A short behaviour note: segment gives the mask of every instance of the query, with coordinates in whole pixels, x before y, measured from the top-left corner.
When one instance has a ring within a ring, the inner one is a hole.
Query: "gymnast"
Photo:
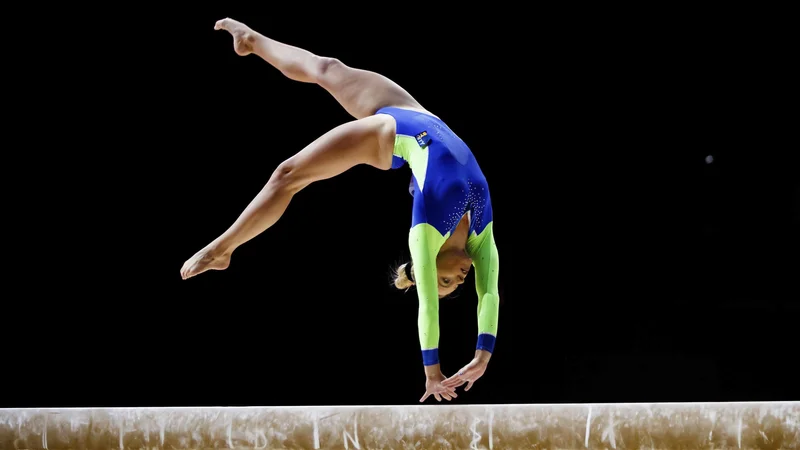
[[[227,18],[215,23],[215,30],[226,30],[233,36],[234,50],[240,56],[255,54],[293,80],[317,84],[330,93],[355,120],[333,128],[277,167],[264,187],[227,230],[183,264],[180,275],[184,280],[209,270],[226,270],[236,248],[263,232],[279,220],[294,195],[313,182],[333,177],[359,164],[366,164],[383,170],[398,169],[407,163],[412,173],[410,191],[413,196],[412,221],[408,239],[411,260],[395,269],[395,286],[403,291],[415,284],[419,300],[418,327],[426,384],[422,402],[432,395],[438,401],[457,397],[456,388],[466,383],[466,391],[484,374],[494,349],[498,323],[498,253],[493,234],[492,206],[487,181],[470,149],[442,120],[423,108],[407,91],[381,74],[348,66],[336,58],[319,56],[306,50],[275,41],[234,20]],[[446,378],[440,370],[438,350],[439,339],[438,302],[464,282],[471,266],[475,267],[478,331],[476,350],[473,360],[453,376]]]

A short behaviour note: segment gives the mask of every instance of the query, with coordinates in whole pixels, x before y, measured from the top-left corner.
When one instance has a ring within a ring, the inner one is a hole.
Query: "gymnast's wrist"
[[[441,373],[440,363],[438,363],[431,365],[425,365],[424,368],[425,374],[427,379],[437,379]]]
[[[478,361],[484,363],[488,363],[491,358],[492,354],[492,353],[486,350],[481,349],[477,349],[479,350],[476,350],[474,358]]]

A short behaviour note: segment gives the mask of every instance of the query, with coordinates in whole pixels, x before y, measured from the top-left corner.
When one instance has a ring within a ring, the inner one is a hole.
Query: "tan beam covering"
[[[526,405],[463,405],[441,404],[409,406],[269,407],[230,408],[224,407],[53,409],[0,409],[0,449],[282,449],[531,449],[796,449],[800,449],[800,402],[765,403]]]

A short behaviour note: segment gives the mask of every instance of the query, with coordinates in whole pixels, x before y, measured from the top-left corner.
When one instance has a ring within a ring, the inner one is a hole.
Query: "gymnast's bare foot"
[[[225,18],[216,22],[214,29],[218,30],[222,29],[227,31],[233,36],[235,52],[241,56],[246,56],[253,52],[253,44],[257,36],[255,32],[247,26],[239,22],[229,18]]]
[[[212,246],[209,246],[198,252],[184,263],[181,270],[181,277],[185,280],[208,270],[222,270],[227,269],[230,263],[231,252],[221,252],[217,250]]]

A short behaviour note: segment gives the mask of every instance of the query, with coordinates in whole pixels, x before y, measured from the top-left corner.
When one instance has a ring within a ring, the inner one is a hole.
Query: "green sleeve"
[[[418,319],[418,330],[424,365],[433,365],[439,363],[438,351],[439,335],[439,311],[438,282],[436,260],[439,250],[446,240],[432,225],[421,223],[412,228],[409,235],[409,246],[413,263],[413,273],[419,302]]]
[[[499,260],[497,248],[493,234],[493,222],[490,222],[479,235],[474,233],[469,238],[467,242],[467,251],[472,259],[475,270],[476,289],[478,298],[477,318],[478,324],[478,332],[477,349],[493,352],[497,333],[499,308],[498,278],[499,274]]]

